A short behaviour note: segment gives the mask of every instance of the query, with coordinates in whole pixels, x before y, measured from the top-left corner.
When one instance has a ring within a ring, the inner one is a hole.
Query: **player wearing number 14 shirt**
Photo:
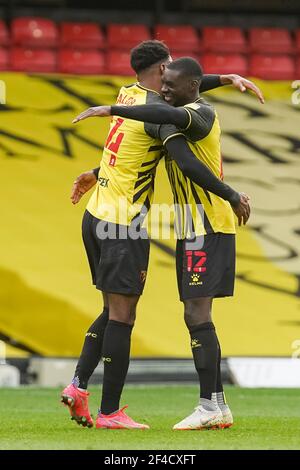
[[[134,219],[140,215],[140,208],[144,205],[149,209],[153,196],[155,170],[160,158],[163,146],[158,134],[158,126],[151,124],[143,123],[124,118],[113,116],[107,140],[103,151],[98,179],[98,184],[87,206],[87,210],[95,217],[116,224],[130,225]],[[138,83],[120,89],[116,104],[131,105],[152,104],[161,102],[161,96],[154,91],[147,89]],[[128,209],[124,212],[119,208],[120,198],[124,198],[124,207]],[[110,213],[107,209],[107,205],[117,208]]]

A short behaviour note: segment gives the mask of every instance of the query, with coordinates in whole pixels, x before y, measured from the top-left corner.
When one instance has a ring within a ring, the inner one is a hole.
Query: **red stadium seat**
[[[135,74],[130,65],[130,53],[123,51],[110,51],[107,56],[107,64],[106,73],[113,75],[123,75],[134,76]]]
[[[174,51],[174,53],[171,49],[171,55],[173,60],[175,60],[182,57],[191,57],[198,61],[199,63],[199,54],[195,53],[196,52],[186,51]]]
[[[191,26],[178,26],[164,25],[160,24],[155,27],[154,34],[156,39],[165,41],[170,50],[175,51],[182,51],[199,52],[200,48],[200,42],[196,30]]]
[[[0,48],[0,70],[8,70],[9,66],[9,56],[7,50],[3,48]]]
[[[249,43],[251,52],[255,53],[270,54],[288,54],[294,52],[291,35],[288,30],[283,29],[279,28],[252,28],[249,33]]]
[[[148,29],[145,25],[139,24],[109,24],[107,28],[107,40],[109,49],[127,50],[132,48],[142,41],[150,39],[150,33]]]
[[[0,46],[5,46],[9,44],[9,36],[7,28],[5,23],[3,22],[5,21],[0,20]]]
[[[94,23],[72,23],[66,22],[61,24],[61,32],[60,43],[62,47],[67,47],[79,49],[104,49],[105,45],[104,36],[102,31],[98,24]]]
[[[250,60],[250,67],[249,71],[250,75],[256,77],[264,79],[277,80],[288,80],[296,78],[295,75],[295,64],[293,59],[285,55],[279,56],[269,55],[271,56],[263,55],[253,55]]]
[[[217,54],[206,54],[202,56],[201,63],[204,69],[204,73],[214,73],[223,74],[236,73],[241,75],[246,76],[248,72],[248,66],[246,58],[244,56],[237,54],[229,54],[225,55]]]
[[[80,74],[102,74],[104,71],[104,54],[96,50],[83,50],[61,49],[58,56],[58,71],[63,73]]]
[[[16,71],[37,72],[56,72],[56,54],[54,51],[45,49],[32,49],[16,47],[11,50],[11,69]]]
[[[202,31],[203,46],[206,52],[229,53],[243,53],[247,51],[245,36],[244,35],[240,28],[234,27],[204,27]]]
[[[30,17],[23,17],[14,19],[11,26],[12,30],[12,40],[15,45],[20,45],[26,47],[42,47],[40,48],[56,47],[58,40],[58,31],[55,23],[49,19]]]
[[[297,53],[300,53],[300,30],[297,30],[296,33],[296,47]]]

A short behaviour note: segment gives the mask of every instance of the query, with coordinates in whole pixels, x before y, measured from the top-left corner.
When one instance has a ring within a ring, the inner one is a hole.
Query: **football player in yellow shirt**
[[[143,428],[148,426],[136,423],[118,408],[120,397],[129,364],[130,333],[134,322],[136,304],[142,291],[148,261],[149,241],[142,238],[139,242],[128,239],[122,241],[118,237],[121,228],[130,227],[132,221],[142,220],[142,214],[133,206],[134,199],[149,207],[151,202],[155,169],[161,148],[156,127],[146,125],[138,127],[129,122],[114,117],[105,148],[97,188],[89,203],[83,222],[83,234],[94,282],[104,294],[105,304],[104,312],[89,329],[72,385],[66,388],[63,393],[63,401],[69,405],[72,416],[80,423],[93,425],[86,405],[86,412],[80,408],[78,395],[87,402],[86,383],[102,355],[104,359],[104,387],[100,412],[97,419],[96,427],[130,427]],[[132,54],[140,79],[139,83],[120,91],[119,103],[141,104],[146,103],[158,103],[158,88],[164,66],[170,61],[169,55],[158,57],[153,52],[157,53],[158,41],[149,41],[150,51],[140,47]],[[245,222],[249,215],[246,199],[238,201],[236,193],[214,176],[213,181],[227,199],[233,198],[240,209]],[[125,214],[124,225],[120,225],[119,214],[103,213],[103,205],[116,207],[119,196],[127,197],[131,210]],[[97,230],[103,234],[104,227],[116,232],[116,240],[102,240],[97,235]],[[76,186],[73,195],[73,202],[77,202],[81,193],[90,188],[86,186]],[[177,149],[182,143],[182,137],[178,136],[169,140],[177,141]],[[182,154],[190,157],[184,148]],[[128,179],[128,163],[131,174]],[[207,180],[214,175],[210,174]]]
[[[211,313],[213,298],[233,295],[235,271],[235,227],[232,208],[228,202],[187,178],[170,154],[165,157],[166,167],[175,202],[180,202],[181,212],[175,212],[178,238],[176,250],[177,279],[180,298],[184,305],[184,318],[191,337],[191,345],[195,366],[198,373],[200,386],[200,403],[192,414],[174,426],[174,429],[185,430],[218,427],[230,427],[233,422],[232,414],[225,400],[220,373],[221,352]],[[173,138],[175,143],[179,134],[185,136],[194,155],[201,161],[219,178],[223,179],[223,172],[220,145],[220,127],[215,109],[199,96],[199,88],[203,75],[201,67],[194,59],[188,57],[175,60],[166,66],[162,79],[162,91],[166,104],[136,106],[102,106],[97,109],[97,116],[115,115],[162,125],[159,132],[165,146]]]

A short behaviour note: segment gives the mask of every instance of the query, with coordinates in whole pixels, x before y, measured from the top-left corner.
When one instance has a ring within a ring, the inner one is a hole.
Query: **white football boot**
[[[213,411],[209,411],[203,408],[204,407],[200,405],[196,407],[193,413],[178,423],[174,425],[173,430],[192,430],[211,429],[215,429],[222,428],[223,416],[221,411],[218,407]]]
[[[220,406],[220,407],[222,415],[222,422],[221,426],[223,429],[231,427],[233,424],[233,416],[230,409],[228,405],[227,405]]]
[[[230,409],[226,402],[226,400],[224,392],[220,392],[216,393],[212,393],[212,401],[214,405],[220,408],[223,417],[222,420],[222,424],[221,426],[223,429],[231,427],[233,424],[233,417]]]

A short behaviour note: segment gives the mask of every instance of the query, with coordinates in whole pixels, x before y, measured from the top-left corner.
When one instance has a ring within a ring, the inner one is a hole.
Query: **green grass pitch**
[[[59,401],[60,390],[25,387],[18,389],[0,389],[0,415],[4,424],[0,428],[0,449],[103,449],[107,450],[138,449],[152,450],[225,449],[300,449],[300,391],[293,389],[244,389],[232,387],[226,387],[227,398],[233,412],[235,420],[234,426],[228,430],[192,431],[173,431],[172,426],[191,412],[197,403],[198,390],[196,386],[126,386],[121,404],[129,404],[128,414],[134,418],[150,425],[152,429],[143,431],[117,430],[100,430],[84,428],[71,421],[67,411]],[[98,387],[91,388],[90,408],[95,417],[100,393]]]

